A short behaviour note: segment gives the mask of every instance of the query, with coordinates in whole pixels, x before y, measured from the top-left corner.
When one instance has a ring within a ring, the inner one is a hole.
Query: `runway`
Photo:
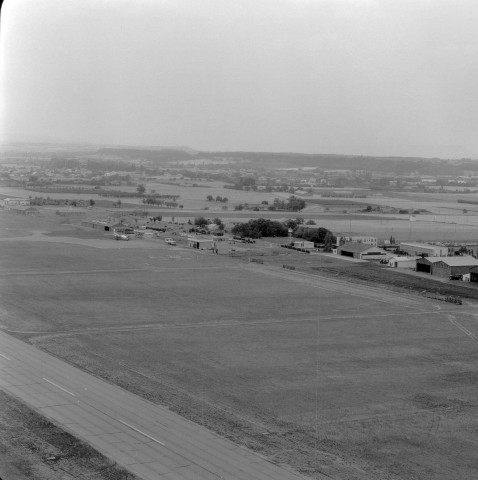
[[[0,388],[17,397],[67,431],[88,443],[102,453],[144,480],[298,480],[306,478],[286,467],[275,465],[257,454],[237,445],[182,417],[127,391],[97,378],[0,331]]]

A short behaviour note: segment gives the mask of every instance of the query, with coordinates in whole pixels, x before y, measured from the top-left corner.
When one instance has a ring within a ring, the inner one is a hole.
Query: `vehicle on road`
[[[176,245],[176,241],[171,238],[166,238],[165,241],[167,244],[172,245]]]

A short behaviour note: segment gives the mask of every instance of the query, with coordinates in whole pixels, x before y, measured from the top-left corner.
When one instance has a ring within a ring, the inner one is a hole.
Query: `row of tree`
[[[178,205],[178,203],[174,201],[166,201],[156,196],[148,196],[142,198],[142,203],[146,205],[146,204],[151,205],[165,206],[169,208],[174,208],[179,206],[179,208],[183,208],[183,205]]]
[[[90,206],[94,206],[96,202],[92,199],[88,200],[64,199],[56,199],[48,197],[44,198],[45,197],[33,197],[29,196],[30,205],[38,206],[51,205],[67,205],[75,207],[79,206],[82,207]]]
[[[299,211],[305,208],[306,202],[302,199],[300,199],[294,196],[290,196],[288,200],[282,200],[278,198],[275,198],[273,204],[269,208],[269,210],[280,210]]]
[[[205,198],[207,198],[207,201],[213,202],[211,201],[226,203],[228,202],[228,198],[227,197],[217,196],[215,198],[211,195],[209,195]]]

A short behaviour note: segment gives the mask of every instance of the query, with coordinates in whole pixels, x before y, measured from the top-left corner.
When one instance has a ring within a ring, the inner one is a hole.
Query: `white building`
[[[359,235],[341,234],[337,234],[337,245],[348,243],[360,243],[372,246],[377,246],[378,242],[377,237]]]
[[[408,255],[415,256],[440,257],[448,255],[448,247],[440,245],[433,245],[426,243],[415,243],[402,242],[400,245],[400,250],[406,252]]]
[[[301,240],[303,241],[295,241],[294,240],[293,245],[295,248],[310,249],[314,249],[314,242]]]
[[[416,260],[421,257],[411,256],[394,256],[388,260],[388,264],[390,267],[399,268],[416,268]]]
[[[17,206],[30,206],[31,202],[30,199],[14,198],[7,198],[3,200],[3,205],[5,209],[9,209],[10,207]]]

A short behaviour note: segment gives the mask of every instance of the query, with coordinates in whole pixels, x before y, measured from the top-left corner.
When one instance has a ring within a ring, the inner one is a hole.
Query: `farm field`
[[[283,462],[308,475],[324,473],[335,479],[473,479],[478,469],[476,461],[478,352],[476,307],[459,307],[324,277],[297,274],[279,268],[250,264],[241,259],[207,254],[180,247],[172,249],[162,243],[116,242],[105,239],[76,241],[79,230],[70,225],[59,225],[47,219],[28,219],[0,212],[0,324],[1,328],[65,360],[177,412],[279,462]],[[17,241],[41,229],[45,234],[32,241]]]
[[[217,216],[229,222],[246,221],[250,218],[263,217],[277,219],[301,217],[305,219],[313,219],[319,225],[338,233],[370,234],[386,241],[392,236],[398,241],[469,242],[476,242],[478,237],[478,207],[471,204],[457,203],[457,199],[462,198],[473,200],[478,198],[476,194],[425,194],[404,192],[398,193],[390,192],[380,196],[375,195],[365,199],[357,199],[357,209],[364,204],[387,206],[412,210],[422,208],[430,212],[416,215],[416,221],[410,223],[408,214],[357,213],[348,207],[345,214],[340,203],[344,199],[336,199],[337,205],[329,204],[335,199],[315,197],[315,201],[323,201],[324,204],[310,204],[301,212],[274,212],[234,211],[234,206],[240,203],[259,203],[264,200],[272,202],[275,197],[287,198],[289,194],[277,193],[247,192],[222,188],[222,182],[200,182],[209,188],[147,183],[147,191],[153,189],[164,194],[180,194],[178,202],[183,205],[183,209],[154,208],[148,207],[149,212],[160,214],[165,218],[172,218],[205,216],[212,218]],[[0,195],[16,197],[35,196],[35,192],[1,186]],[[72,198],[85,200],[94,199],[98,205],[116,200],[89,194],[71,194]],[[206,201],[207,195],[229,197],[228,210],[222,210],[223,204]],[[109,214],[105,209],[96,208],[89,211],[88,218],[106,218]],[[143,206],[140,198],[124,199],[125,207]],[[44,194],[39,192],[38,196],[49,196],[53,198],[66,198],[69,194],[61,193]],[[124,189],[134,191],[135,187],[124,187]],[[52,206],[51,213],[58,208]],[[117,215],[121,214],[120,208]]]

